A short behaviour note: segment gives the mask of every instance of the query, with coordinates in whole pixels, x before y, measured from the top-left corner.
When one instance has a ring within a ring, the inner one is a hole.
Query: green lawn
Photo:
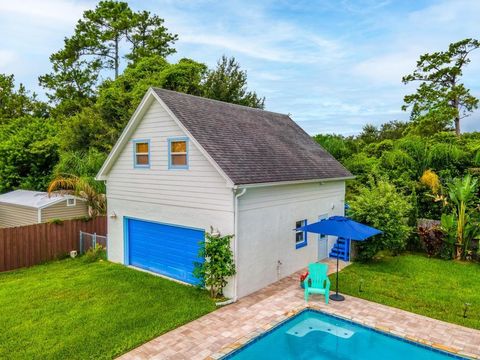
[[[68,259],[0,275],[0,359],[88,359],[111,358],[123,353],[157,336],[214,310],[215,306],[204,291],[108,262],[85,263],[80,259]]]
[[[467,263],[426,258],[424,255],[409,254],[395,257],[386,256],[374,263],[368,264],[354,263],[339,273],[339,291],[346,294],[391,306],[445,321],[473,328],[480,329],[480,264]],[[471,303],[467,318],[463,318],[463,309],[464,303]],[[363,291],[359,292],[360,279],[364,280]],[[335,289],[335,278],[332,274],[332,288]]]

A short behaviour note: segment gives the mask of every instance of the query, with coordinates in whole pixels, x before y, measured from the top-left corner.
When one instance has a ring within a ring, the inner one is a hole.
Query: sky
[[[165,19],[165,24],[170,32],[178,34],[177,53],[168,59],[173,62],[185,56],[213,67],[223,54],[235,57],[248,74],[248,87],[266,98],[266,110],[290,114],[309,134],[330,133],[349,135],[358,134],[366,123],[377,125],[392,120],[408,120],[409,114],[401,111],[403,96],[416,90],[413,86],[401,84],[402,76],[412,72],[420,55],[429,52],[445,50],[449,44],[470,37],[480,39],[480,0],[429,1],[425,0],[318,0],[261,0],[220,1],[200,0],[161,0],[147,1],[133,0],[128,2],[134,10],[148,10]],[[0,73],[14,74],[17,80],[42,97],[45,91],[38,85],[38,76],[50,72],[49,55],[62,47],[64,37],[72,35],[74,27],[84,10],[95,7],[96,2],[88,0],[0,0]],[[480,97],[480,49],[471,56],[471,62],[464,72],[464,81],[475,96]],[[463,121],[463,131],[480,130],[480,110]]]

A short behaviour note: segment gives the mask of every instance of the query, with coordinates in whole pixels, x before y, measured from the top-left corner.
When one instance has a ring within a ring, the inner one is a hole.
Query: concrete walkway
[[[142,359],[217,359],[223,355],[241,346],[254,337],[269,329],[276,324],[308,306],[401,336],[419,342],[441,349],[475,358],[480,359],[480,331],[444,322],[364,300],[348,296],[344,302],[331,302],[326,306],[323,297],[313,296],[307,305],[303,298],[303,292],[299,287],[299,274],[294,274],[240,300],[236,303],[219,309],[170,332],[158,337],[122,356],[123,360]],[[334,261],[329,260],[330,273],[335,270]]]

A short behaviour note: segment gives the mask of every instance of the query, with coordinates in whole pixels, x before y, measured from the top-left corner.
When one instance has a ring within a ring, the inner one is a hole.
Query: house
[[[47,222],[56,219],[65,220],[88,216],[88,206],[84,200],[73,196],[56,194],[50,196],[45,192],[22,190],[16,190],[0,195],[0,227],[12,227],[28,225]]]
[[[196,283],[193,274],[193,262],[197,260],[198,244],[211,227],[223,234],[235,234],[232,245],[238,274],[231,279],[224,294],[235,299],[253,292],[304,267],[309,263],[327,257],[334,240],[294,231],[298,226],[344,212],[345,180],[352,178],[351,174],[293,121],[289,116],[161,89],[149,89],[97,175],[97,180],[106,180],[108,208],[108,258],[113,261],[158,273],[188,283]]]

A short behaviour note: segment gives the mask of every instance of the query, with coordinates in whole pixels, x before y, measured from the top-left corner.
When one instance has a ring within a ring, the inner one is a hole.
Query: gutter
[[[236,193],[235,192],[234,211],[234,256],[235,266],[237,269],[238,259],[238,199],[246,193],[247,189],[243,188],[240,192]],[[234,281],[234,295],[233,302],[236,302],[238,299],[238,279],[237,281],[238,274],[235,274]]]
[[[234,189],[243,188],[243,189],[250,188],[265,187],[272,186],[300,184],[315,183],[322,183],[338,181],[343,181],[355,179],[357,177],[352,175],[352,176],[341,177],[333,178],[322,179],[300,180],[289,181],[277,182],[256,183],[244,184],[239,184],[234,186]]]

